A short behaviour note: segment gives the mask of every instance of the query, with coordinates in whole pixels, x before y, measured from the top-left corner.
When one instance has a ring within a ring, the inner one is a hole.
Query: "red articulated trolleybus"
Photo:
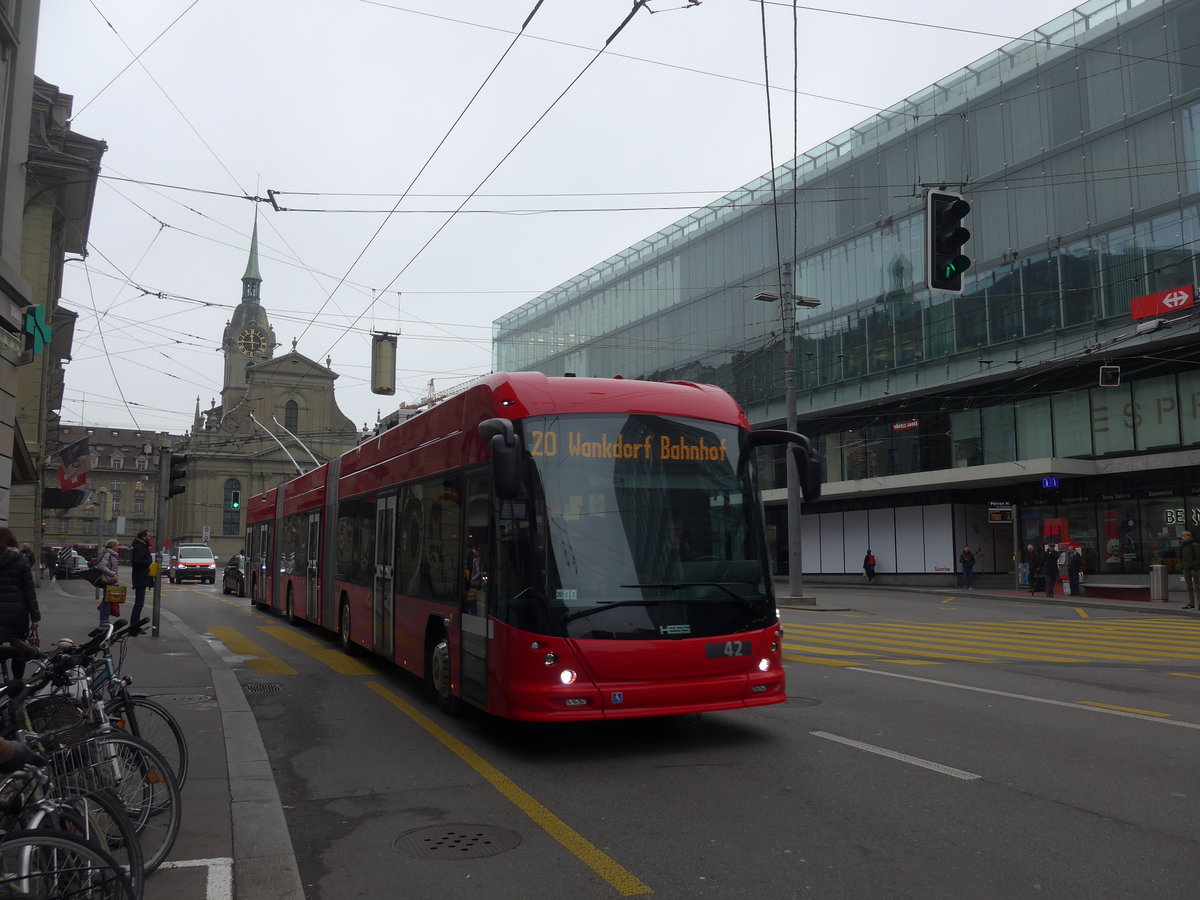
[[[537,722],[667,715],[765,705],[786,700],[780,627],[768,562],[753,448],[768,443],[792,444],[807,500],[819,496],[819,459],[805,437],[785,431],[753,431],[733,398],[714,386],[520,374],[495,374],[305,474],[251,499],[248,511],[249,596],[254,604],[335,632],[347,653],[360,646],[426,679],[442,707],[451,711],[463,701],[497,716]]]

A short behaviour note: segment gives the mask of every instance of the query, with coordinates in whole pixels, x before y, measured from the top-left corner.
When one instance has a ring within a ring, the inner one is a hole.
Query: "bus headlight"
[[[557,661],[557,657],[555,653],[551,651],[546,653],[544,657],[544,664],[547,666],[551,666],[555,665]]]
[[[758,664],[758,669],[763,672],[769,671],[770,667],[770,661],[766,658],[761,658]]]
[[[565,669],[560,672],[560,681],[565,685],[571,685],[576,681],[577,677],[576,672],[571,669]]]

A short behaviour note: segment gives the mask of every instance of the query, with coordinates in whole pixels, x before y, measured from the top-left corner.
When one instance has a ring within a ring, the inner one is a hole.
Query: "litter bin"
[[[1163,565],[1150,565],[1150,597],[1151,601],[1160,601],[1164,602],[1168,600],[1168,580],[1166,567]]]

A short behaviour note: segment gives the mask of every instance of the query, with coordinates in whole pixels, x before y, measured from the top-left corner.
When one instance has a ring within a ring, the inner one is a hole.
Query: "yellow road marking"
[[[1083,609],[1078,607],[1074,609],[1080,617],[1085,618],[1090,618],[1089,614]]]
[[[339,649],[329,647],[323,643],[307,636],[288,626],[260,626],[260,630],[319,661],[340,674],[347,675],[368,675],[379,674],[377,669],[347,655]]]
[[[1193,678],[1200,678],[1200,675],[1196,674],[1175,672],[1169,674],[1180,677]]]
[[[1126,707],[1089,701],[1078,701],[1079,705],[1096,707],[1158,718],[1170,718],[1172,714]]]
[[[245,658],[248,665],[256,671],[264,674],[285,675],[293,675],[298,674],[296,670],[244,636],[234,628],[219,626],[210,626],[207,630],[211,634],[232,652]]]
[[[569,826],[500,771],[468,746],[400,697],[377,683],[367,682],[367,686],[451,750],[538,825],[624,896],[653,894],[652,889]]]
[[[955,598],[953,597],[947,597],[946,599],[942,601],[943,604],[948,603],[954,602]]]

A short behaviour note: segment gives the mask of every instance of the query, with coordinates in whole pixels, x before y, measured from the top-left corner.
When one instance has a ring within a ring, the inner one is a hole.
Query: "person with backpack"
[[[868,547],[864,560],[863,565],[864,572],[869,584],[874,584],[876,575],[876,558]]]

